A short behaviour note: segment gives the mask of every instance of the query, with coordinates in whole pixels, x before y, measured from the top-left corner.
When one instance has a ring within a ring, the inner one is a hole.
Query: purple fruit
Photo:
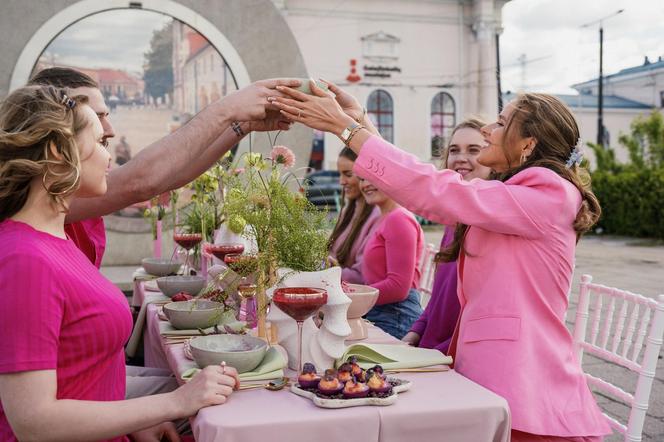
[[[369,393],[370,389],[365,384],[348,381],[343,391],[343,397],[347,399],[360,398],[366,397]]]

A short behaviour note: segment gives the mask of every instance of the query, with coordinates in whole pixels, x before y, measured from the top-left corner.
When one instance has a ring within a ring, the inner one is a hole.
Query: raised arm
[[[580,196],[574,187],[550,170],[536,167],[525,170],[506,182],[475,179],[468,182],[463,180],[462,176],[451,170],[437,170],[433,165],[420,162],[416,157],[397,148],[380,138],[372,136],[365,142],[355,163],[354,172],[363,178],[367,179],[404,207],[424,217],[446,225],[462,223],[505,234],[512,234],[533,238],[540,237],[564,217],[572,223],[573,215],[567,207],[570,200],[575,201],[577,210],[580,203]]]
[[[178,188],[194,179],[210,167],[224,154],[239,142],[241,138],[229,127],[232,121],[242,121],[241,128],[245,134],[255,130],[278,129],[284,130],[289,129],[287,119],[279,115],[276,110],[271,111],[267,98],[279,93],[273,88],[280,84],[295,86],[299,84],[299,80],[267,80],[256,82],[213,103],[196,115],[192,120],[172,134],[166,136],[143,149],[127,163],[110,171],[108,177],[108,191],[104,196],[93,198],[77,198],[72,203],[67,218],[67,223],[108,214],[138,202],[147,200],[161,193]]]
[[[459,222],[497,232],[535,238],[542,236],[551,225],[566,222],[572,223],[580,204],[580,195],[571,183],[567,183],[552,171],[536,167],[530,168],[512,177],[508,182],[475,180],[466,183],[458,173],[448,170],[438,171],[430,164],[422,163],[415,157],[397,148],[362,128],[352,138],[348,146],[359,155],[354,170],[356,174],[368,180],[404,207],[428,219],[445,224],[455,224]],[[285,116],[292,120],[316,129],[330,132],[338,136],[347,128],[355,123],[334,98],[312,85],[313,96],[303,94],[296,90],[280,87],[276,88],[291,98],[276,97],[272,100]],[[576,209],[573,214],[565,207],[572,207]]]

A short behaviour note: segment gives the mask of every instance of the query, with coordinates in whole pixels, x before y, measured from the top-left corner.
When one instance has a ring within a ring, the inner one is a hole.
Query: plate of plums
[[[374,406],[387,406],[396,402],[398,393],[407,391],[411,386],[413,382],[386,376],[380,364],[364,371],[353,357],[336,369],[326,369],[322,375],[318,373],[315,366],[310,363],[305,363],[296,383],[291,386],[291,392],[300,396],[310,399],[316,406],[324,408],[340,408],[369,405]]]

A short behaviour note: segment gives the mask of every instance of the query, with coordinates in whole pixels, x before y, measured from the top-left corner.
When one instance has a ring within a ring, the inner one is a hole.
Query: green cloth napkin
[[[227,325],[236,333],[240,333],[246,328],[246,321],[236,321],[234,312],[229,310],[224,312],[219,320],[218,325],[221,332],[224,332],[224,326]],[[159,326],[159,331],[162,336],[185,336],[198,335],[201,333],[196,329],[177,329],[172,326],[170,322],[166,321],[160,321]],[[214,327],[209,327],[204,329],[203,330],[207,333],[214,333]]]
[[[139,267],[133,272],[132,279],[135,281],[148,281],[153,280],[159,278],[159,276],[153,275],[150,274],[145,271],[143,267]]]
[[[344,353],[335,363],[336,367],[347,361],[348,357],[355,356],[357,359],[357,364],[366,369],[379,364],[385,369],[395,369],[416,368],[442,364],[447,365],[452,364],[453,358],[445,355],[438,350],[414,347],[402,344],[374,344],[358,343],[348,347]]]
[[[163,336],[197,336],[201,333],[197,330],[188,330],[186,329],[182,330],[174,328],[168,321],[161,321],[159,324],[160,334]],[[224,323],[218,326],[219,330],[223,333],[225,332],[225,326],[229,327],[236,333],[242,333],[246,327],[246,321],[232,321],[234,322]],[[210,334],[215,332],[214,327],[210,327],[203,329],[204,332]]]
[[[269,380],[279,378],[284,376],[284,370],[287,362],[278,350],[271,346],[267,351],[265,356],[261,363],[252,371],[239,374],[240,381],[247,381]],[[189,381],[194,375],[200,371],[200,368],[188,368],[181,374],[181,378],[186,381]]]

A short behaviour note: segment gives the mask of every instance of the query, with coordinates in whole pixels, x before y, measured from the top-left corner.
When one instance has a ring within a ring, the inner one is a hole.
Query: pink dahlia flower
[[[278,145],[279,146],[274,146],[270,154],[271,158],[274,163],[280,164],[287,168],[292,167],[295,163],[295,156],[293,152],[286,146]]]

